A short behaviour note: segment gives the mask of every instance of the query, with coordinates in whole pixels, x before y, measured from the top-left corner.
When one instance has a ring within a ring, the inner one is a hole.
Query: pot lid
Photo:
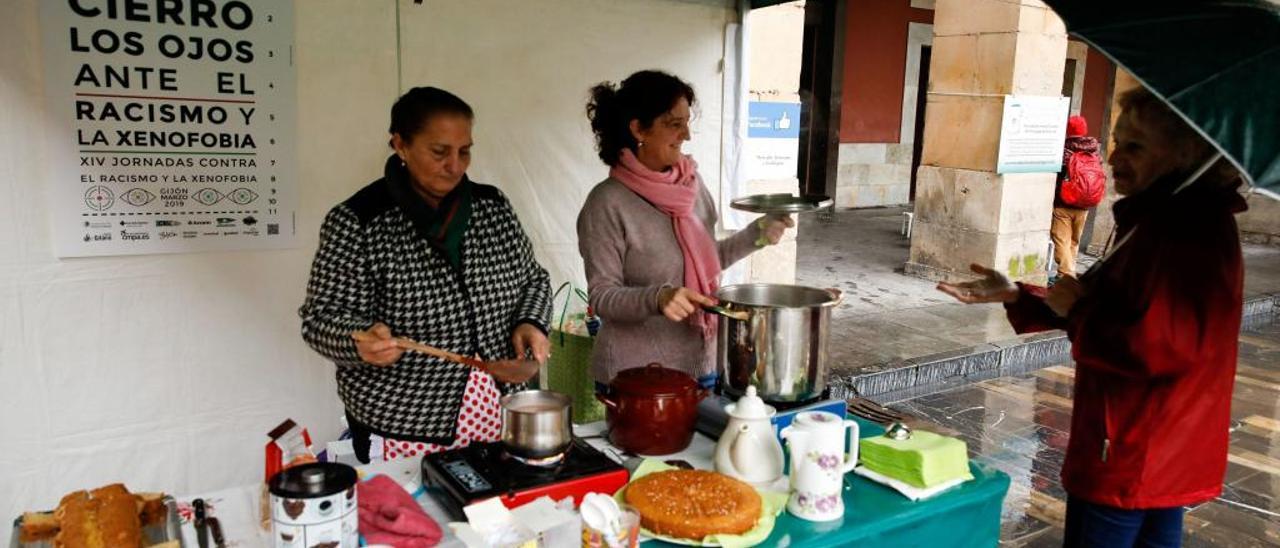
[[[646,366],[624,370],[618,373],[610,384],[611,389],[615,394],[634,396],[678,396],[687,394],[700,388],[695,379],[688,374],[678,370],[664,367],[657,363],[651,363]]]
[[[269,490],[274,495],[287,498],[317,498],[332,495],[353,487],[357,481],[357,472],[350,466],[339,463],[317,462],[291,467],[276,474],[269,480]]]
[[[740,419],[767,419],[776,414],[775,408],[766,404],[757,394],[757,388],[753,385],[749,385],[746,389],[745,394],[734,403],[726,405],[726,411],[730,416]]]

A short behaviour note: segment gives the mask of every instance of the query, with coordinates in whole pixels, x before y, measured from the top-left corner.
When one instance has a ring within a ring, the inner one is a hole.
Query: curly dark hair
[[[586,111],[595,137],[599,157],[606,165],[615,166],[623,148],[637,150],[637,143],[629,128],[631,120],[638,120],[642,128],[650,128],[657,117],[671,110],[680,98],[685,98],[691,106],[695,103],[695,93],[688,83],[668,73],[655,70],[644,70],[630,75],[617,86],[610,82],[603,82],[591,88],[591,97],[586,106]]]
[[[389,133],[399,134],[402,140],[409,143],[415,135],[421,131],[432,117],[445,114],[462,116],[470,120],[474,119],[473,109],[459,97],[445,90],[433,87],[414,87],[400,97],[392,106]]]

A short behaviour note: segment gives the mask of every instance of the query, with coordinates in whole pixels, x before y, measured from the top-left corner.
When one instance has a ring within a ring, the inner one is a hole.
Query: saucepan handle
[[[722,306],[716,305],[703,305],[702,308],[706,312],[726,317],[732,319],[742,321],[749,321],[751,316],[750,312],[743,310],[731,310]]]
[[[843,301],[845,296],[844,291],[838,288],[831,287],[824,289],[830,294],[831,294],[834,300],[831,306],[836,306],[840,305]]]
[[[607,407],[611,409],[616,410],[619,405],[607,396],[601,393],[595,393],[595,398]]]

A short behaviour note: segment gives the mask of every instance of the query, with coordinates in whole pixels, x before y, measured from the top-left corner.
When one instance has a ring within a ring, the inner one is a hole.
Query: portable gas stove
[[[630,474],[624,468],[582,440],[575,438],[562,458],[544,465],[528,464],[506,452],[501,442],[480,443],[459,449],[426,455],[421,463],[423,482],[428,491],[457,519],[465,520],[462,507],[497,496],[507,508],[513,508],[543,496],[557,500],[572,496],[576,506],[588,492],[613,493],[627,483]]]

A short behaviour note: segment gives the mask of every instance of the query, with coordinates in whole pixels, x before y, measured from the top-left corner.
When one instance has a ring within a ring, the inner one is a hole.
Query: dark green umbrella
[[[1244,171],[1255,189],[1280,200],[1280,5],[1270,0],[1185,0],[1101,2],[1081,0],[1044,0],[1065,22],[1069,33],[1093,47],[1133,74],[1139,81],[1168,104],[1215,145],[1231,161]]]

